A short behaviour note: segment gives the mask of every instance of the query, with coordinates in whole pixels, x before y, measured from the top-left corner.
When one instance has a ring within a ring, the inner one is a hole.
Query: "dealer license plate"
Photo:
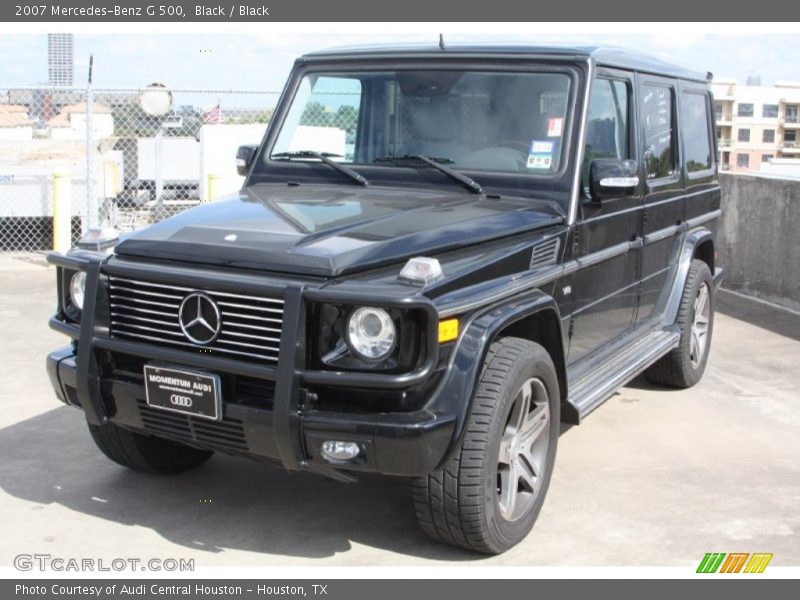
[[[144,370],[146,401],[149,406],[160,409],[215,420],[221,420],[221,385],[219,376],[186,370],[145,365]]]

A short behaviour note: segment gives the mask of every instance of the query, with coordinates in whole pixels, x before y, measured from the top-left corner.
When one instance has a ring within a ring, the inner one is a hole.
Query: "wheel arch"
[[[456,421],[451,442],[441,464],[447,461],[455,448],[459,446],[463,438],[467,418],[471,409],[475,392],[489,348],[499,337],[514,336],[540,343],[550,354],[556,367],[563,409],[568,394],[563,340],[560,313],[556,302],[550,295],[536,289],[496,305],[482,309],[466,320],[460,337],[451,359],[447,373],[427,409],[456,415]]]

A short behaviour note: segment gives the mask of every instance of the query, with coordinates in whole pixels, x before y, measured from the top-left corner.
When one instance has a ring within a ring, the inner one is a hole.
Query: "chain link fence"
[[[260,143],[280,92],[228,90],[171,90],[171,108],[162,117],[147,115],[140,103],[141,90],[58,88],[0,88],[0,252],[47,250],[53,248],[53,223],[55,214],[69,213],[73,243],[87,228],[107,223],[121,230],[133,230],[239,188],[243,179],[236,174],[235,153],[238,145]],[[55,177],[68,177],[69,186],[54,186]]]

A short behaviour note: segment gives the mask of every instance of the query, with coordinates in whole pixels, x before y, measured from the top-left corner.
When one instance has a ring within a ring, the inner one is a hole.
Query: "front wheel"
[[[560,398],[556,371],[550,356],[542,346],[523,339],[506,337],[493,344],[489,351],[475,395],[462,446],[442,469],[414,481],[413,492],[417,517],[424,531],[434,539],[484,553],[498,554],[517,544],[529,533],[541,509],[549,484],[556,453],[560,419]]]

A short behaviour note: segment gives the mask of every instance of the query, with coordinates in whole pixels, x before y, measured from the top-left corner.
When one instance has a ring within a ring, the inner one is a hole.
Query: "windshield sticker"
[[[549,153],[532,153],[528,155],[527,166],[528,169],[550,169],[552,164],[552,155]]]
[[[531,142],[530,154],[534,154],[543,153],[552,154],[553,150],[554,143],[549,141],[537,141],[535,140]]]
[[[561,137],[563,128],[563,118],[548,118],[547,135],[549,137]]]

